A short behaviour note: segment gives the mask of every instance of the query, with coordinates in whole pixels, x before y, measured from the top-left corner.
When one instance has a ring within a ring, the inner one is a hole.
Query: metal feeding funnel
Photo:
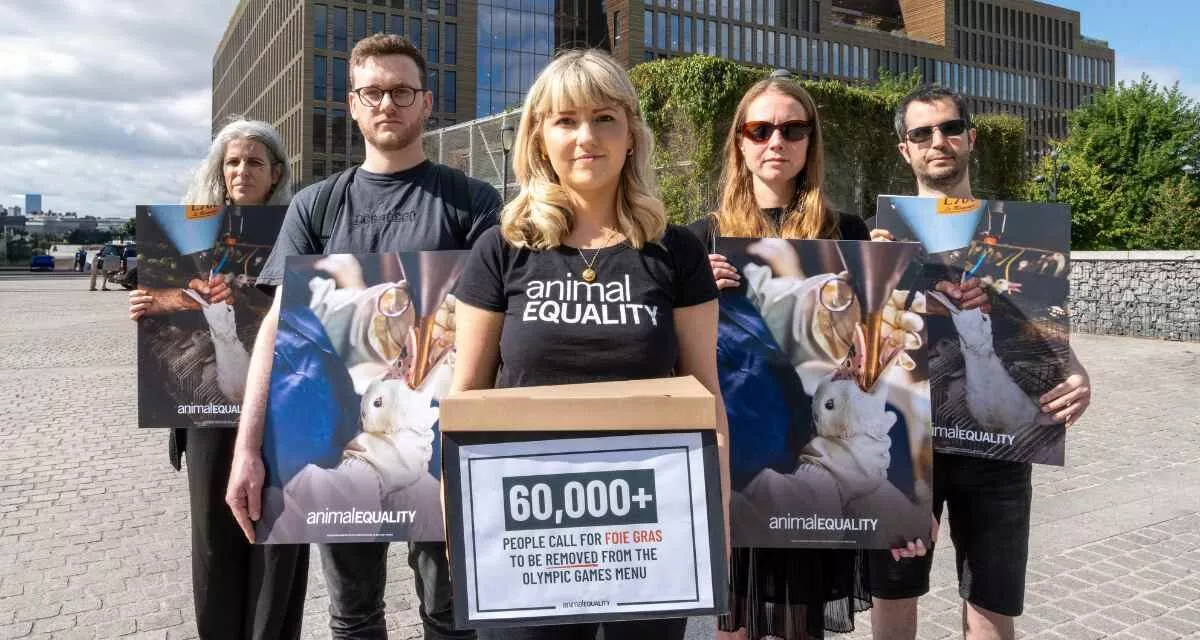
[[[150,205],[148,209],[149,215],[162,230],[176,250],[184,256],[212,249],[216,243],[221,229],[221,224],[224,217],[224,207],[216,206],[170,205]]]
[[[931,254],[959,249],[968,245],[974,235],[982,217],[988,206],[988,201],[984,200],[941,198],[907,196],[889,196],[891,208],[901,217],[917,238],[926,251]]]
[[[848,276],[848,282],[858,300],[865,341],[864,368],[864,379],[860,383],[864,389],[871,389],[882,372],[882,325],[883,309],[901,277],[911,262],[920,253],[921,245],[909,242],[844,241],[836,243]]]
[[[836,274],[843,270],[843,262],[837,246],[839,242],[826,240],[816,240],[814,241],[800,241],[800,248],[798,252],[802,270],[805,276],[813,276],[819,274],[831,273]]]
[[[407,349],[412,364],[407,369],[406,377],[410,388],[418,389],[433,368],[452,347],[452,342],[438,341],[439,336],[448,335],[448,331],[437,323],[437,312],[462,273],[469,251],[438,251],[401,253],[397,257],[412,302],[415,319],[407,337]]]

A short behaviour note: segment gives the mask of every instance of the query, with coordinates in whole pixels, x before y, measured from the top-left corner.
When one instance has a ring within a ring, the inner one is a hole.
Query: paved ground
[[[166,461],[166,433],[136,430],[133,325],[124,317],[124,293],[86,292],[86,280],[67,275],[37,276],[0,273],[0,529],[0,638],[187,638],[195,635],[191,609],[185,477],[171,470]],[[1027,614],[1018,622],[1023,638],[1137,640],[1200,638],[1200,428],[1200,345],[1078,335],[1075,346],[1091,370],[1098,395],[1086,420],[1070,433],[1067,468],[1038,468]],[[923,600],[921,638],[953,638],[958,616],[949,545],[938,552],[934,592]],[[388,616],[393,638],[417,638],[413,594],[401,553],[393,553],[389,567]],[[319,569],[311,572],[305,636],[325,639],[325,596]],[[711,637],[711,621],[696,620],[689,637]],[[866,615],[856,633],[842,637],[857,640],[870,637]]]

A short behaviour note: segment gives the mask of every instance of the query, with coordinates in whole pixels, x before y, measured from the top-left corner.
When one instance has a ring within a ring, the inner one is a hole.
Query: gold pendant
[[[596,278],[596,271],[589,266],[582,271],[581,276],[584,281],[588,283],[593,282]]]

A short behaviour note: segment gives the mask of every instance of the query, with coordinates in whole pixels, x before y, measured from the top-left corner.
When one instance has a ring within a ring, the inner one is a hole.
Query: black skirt
[[[758,640],[767,636],[774,636],[788,640],[818,640],[824,638],[825,631],[848,632],[854,630],[854,614],[868,609],[871,603],[860,553],[853,550],[746,548],[733,548],[730,571],[730,614],[718,618],[721,631],[735,631],[745,627],[749,640]]]

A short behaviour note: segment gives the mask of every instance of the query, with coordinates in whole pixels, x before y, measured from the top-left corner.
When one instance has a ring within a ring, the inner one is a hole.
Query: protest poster
[[[450,386],[453,365],[454,297],[450,294],[465,264],[466,250],[353,255],[295,256],[287,259],[263,445],[263,457],[267,472],[262,519],[257,524],[257,538],[266,543],[347,542],[445,539],[441,504],[438,404]]]
[[[988,200],[879,196],[874,224],[891,232],[896,239],[919,241],[925,248],[919,266],[927,326],[935,451],[1002,460],[1064,465],[1065,456],[1065,427],[1040,411],[1040,397],[1069,376],[1070,211],[1065,205]],[[988,294],[988,307],[960,311],[943,293],[949,284],[958,284],[971,277],[978,278]]]
[[[287,208],[283,206],[228,206],[147,205],[136,207],[139,287],[154,300],[137,325],[138,361],[138,423],[140,427],[180,427],[233,428],[238,424],[249,358],[261,322],[271,304],[271,296],[255,287],[256,279],[276,239]]]
[[[457,626],[464,627],[557,624],[714,614],[723,611],[725,588],[723,520],[719,501],[715,434],[711,429],[704,432],[656,432],[578,437],[581,432],[520,434],[507,438],[491,433],[445,432],[446,487]]]
[[[718,371],[730,429],[732,544],[751,547],[890,548],[920,539],[929,543],[932,491],[929,384],[919,317],[899,310],[906,293],[896,287],[920,247],[916,244],[849,241],[719,238],[716,249],[741,273],[741,284],[721,292],[718,332]]]

